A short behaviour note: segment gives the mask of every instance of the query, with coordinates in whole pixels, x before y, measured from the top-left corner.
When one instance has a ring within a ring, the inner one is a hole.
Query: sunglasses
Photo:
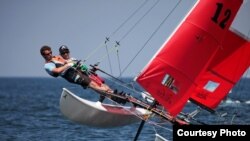
[[[68,54],[70,53],[68,52],[62,52],[61,55]]]
[[[52,51],[49,52],[45,54],[44,52],[43,55],[46,56],[53,54],[52,53]]]

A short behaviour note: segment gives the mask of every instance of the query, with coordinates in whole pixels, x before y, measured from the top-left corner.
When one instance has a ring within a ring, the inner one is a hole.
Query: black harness
[[[61,77],[62,77],[68,81],[68,82],[75,83],[80,85],[84,88],[86,88],[90,82],[90,78],[89,80],[88,75],[80,70],[76,69],[78,68],[71,67],[69,68],[65,71],[64,75],[61,75]],[[54,61],[50,61],[55,64],[56,68],[64,66],[62,65],[64,64],[57,63]],[[50,74],[54,77],[58,77],[60,75],[58,74],[52,73],[54,74]]]

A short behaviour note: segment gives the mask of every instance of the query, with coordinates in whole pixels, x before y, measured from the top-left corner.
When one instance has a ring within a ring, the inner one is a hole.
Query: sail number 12
[[[226,27],[227,22],[230,18],[231,14],[231,10],[229,9],[227,9],[225,10],[223,19],[220,21],[218,20],[221,14],[223,8],[223,4],[221,3],[217,3],[216,6],[217,4],[217,8],[215,12],[213,17],[211,18],[213,22],[215,22],[217,24],[223,29]]]

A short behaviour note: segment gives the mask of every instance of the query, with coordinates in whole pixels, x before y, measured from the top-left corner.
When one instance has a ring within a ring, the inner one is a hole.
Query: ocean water
[[[121,127],[111,128],[96,128],[78,124],[71,121],[64,117],[60,111],[59,106],[59,101],[63,86],[64,87],[69,89],[81,97],[92,100],[96,100],[99,96],[92,93],[92,91],[83,89],[79,86],[71,84],[60,78],[0,78],[0,141],[59,141],[57,140],[66,141],[87,140],[98,141],[109,141],[113,140],[122,141],[133,140],[140,123],[138,123]],[[200,113],[197,117],[197,119],[209,124],[250,124],[250,79],[242,79],[240,83],[236,85],[231,94],[229,94],[229,98],[222,103],[217,109],[218,113],[222,116],[219,118],[213,118],[216,116],[206,111]],[[138,140],[150,141],[154,140],[155,132],[170,140],[172,139],[171,125],[163,121],[158,125],[152,124],[152,122],[146,122],[144,127]],[[183,111],[191,111],[195,109],[195,105],[188,103]],[[114,84],[110,85],[119,89],[119,87]],[[128,77],[126,80],[130,80]]]

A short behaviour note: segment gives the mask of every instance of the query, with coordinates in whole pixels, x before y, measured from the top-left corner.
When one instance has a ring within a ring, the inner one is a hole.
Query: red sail
[[[224,40],[221,47],[213,59],[209,66],[200,79],[195,82],[197,84],[196,91],[193,92],[191,99],[203,106],[207,108],[212,109],[216,108],[220,103],[227,95],[232,88],[237,82],[249,67],[250,63],[250,43],[230,31],[229,30]]]
[[[138,77],[136,81],[160,103],[166,108],[171,115],[175,116],[180,112],[191,95],[196,91],[197,81],[202,79],[199,77],[203,77],[217,53],[220,50],[222,41],[230,26],[243,0],[202,0],[197,3],[195,8],[179,27],[176,31],[162,47],[150,62],[144,69]],[[226,21],[222,16],[226,15]],[[229,14],[223,14],[225,13],[231,13]]]

